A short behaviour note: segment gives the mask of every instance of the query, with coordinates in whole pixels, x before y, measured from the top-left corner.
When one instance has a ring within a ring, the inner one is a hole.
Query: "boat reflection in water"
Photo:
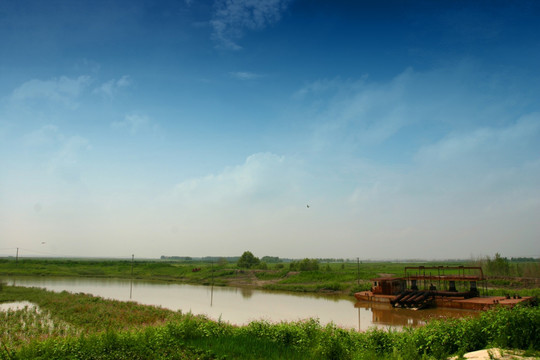
[[[371,313],[371,319],[366,319],[374,326],[380,328],[386,328],[390,327],[398,329],[405,327],[416,327],[425,325],[431,320],[440,319],[460,318],[470,316],[478,316],[481,312],[470,310],[439,308],[426,309],[419,311],[395,308],[388,303],[379,303],[375,302],[359,301],[354,304],[354,307],[358,309],[358,329],[365,329],[362,323],[361,313]]]

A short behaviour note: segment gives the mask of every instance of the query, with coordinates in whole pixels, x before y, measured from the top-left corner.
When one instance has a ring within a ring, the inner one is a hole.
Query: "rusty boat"
[[[442,307],[475,310],[485,310],[497,306],[503,306],[512,307],[519,303],[530,303],[534,302],[534,297],[522,297],[517,295],[495,296],[481,296],[487,293],[487,280],[484,275],[481,267],[465,266],[413,266],[405,268],[405,273],[403,277],[383,277],[371,279],[373,283],[370,291],[355,292],[355,298],[359,301],[365,301],[390,304],[394,307],[413,309],[421,309],[431,307]]]

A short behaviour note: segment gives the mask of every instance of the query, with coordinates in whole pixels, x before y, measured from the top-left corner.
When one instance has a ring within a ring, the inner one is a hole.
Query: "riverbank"
[[[424,262],[420,263],[374,262],[355,263],[339,262],[320,264],[318,270],[302,271],[291,271],[288,263],[277,263],[265,265],[266,269],[243,269],[225,261],[214,262],[145,260],[132,261],[127,260],[54,259],[10,259],[0,259],[0,273],[9,276],[48,276],[134,279],[204,285],[226,286],[297,292],[330,293],[351,296],[356,292],[371,289],[371,278],[386,276],[402,276],[404,266],[437,265],[455,266],[465,264],[457,262]],[[517,294],[521,296],[540,296],[539,278],[515,278],[511,281],[495,278],[488,291],[489,295]]]
[[[204,317],[128,302],[108,300],[84,294],[56,293],[41,289],[4,286],[0,293],[0,302],[28,301],[37,307],[0,313],[1,339],[0,359],[60,359],[73,357],[111,359],[125,358],[136,359],[172,358],[181,359],[314,359],[441,359],[490,346],[526,350],[528,355],[536,356],[540,354],[540,309],[533,308],[498,309],[482,313],[479,317],[431,322],[423,327],[399,332],[373,329],[363,333],[339,328],[332,324],[323,326],[315,320],[273,324],[263,321],[253,322],[246,326],[235,326],[219,321],[211,321]]]

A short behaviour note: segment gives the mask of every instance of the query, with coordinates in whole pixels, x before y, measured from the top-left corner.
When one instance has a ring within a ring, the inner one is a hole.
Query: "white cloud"
[[[133,114],[129,114],[124,117],[124,120],[119,121],[115,121],[110,124],[113,129],[125,129],[132,134],[136,134],[143,129],[148,128],[155,130],[157,125],[153,124],[149,118],[145,115]]]
[[[41,162],[39,167],[45,170],[47,174],[51,174],[59,177],[64,181],[68,183],[76,183],[80,181],[80,158],[88,151],[92,148],[88,139],[78,135],[66,135],[55,125],[48,124],[21,137],[22,143],[30,149],[33,153],[33,159]]]
[[[357,81],[343,81],[338,79],[318,81],[308,84],[294,94],[295,99],[306,104],[311,107],[307,112],[316,125],[313,139],[315,147],[320,149],[337,144],[352,146],[372,146],[384,142],[404,127],[419,121],[417,106],[419,102],[414,96],[416,82],[412,72],[408,70],[388,83],[370,83],[364,78]],[[422,114],[424,119],[429,114]]]
[[[0,139],[3,139],[7,133],[8,131],[8,126],[9,126],[7,122],[0,119]]]
[[[327,199],[334,196],[333,213],[339,216],[344,226],[334,232],[343,239],[342,244],[354,247],[353,238],[371,239],[370,250],[380,256],[413,257],[416,252],[435,257],[464,257],[463,248],[469,253],[485,254],[489,251],[498,251],[517,256],[532,248],[535,234],[540,231],[532,215],[540,211],[540,140],[540,115],[536,113],[524,114],[523,109],[538,109],[531,94],[515,94],[516,86],[504,88],[496,84],[512,82],[496,74],[486,74],[472,63],[453,67],[420,72],[409,69],[389,81],[374,82],[365,77],[359,80],[324,79],[307,84],[292,96],[297,106],[295,118],[306,120],[313,129],[309,139],[302,142],[304,156],[311,158],[308,171],[324,173],[329,181],[323,184],[320,176],[317,181]],[[414,244],[414,250],[405,244]]]
[[[305,85],[294,93],[293,97],[297,99],[303,99],[307,96],[314,94],[318,94],[327,91],[334,91],[344,86],[346,83],[339,79],[330,79],[332,80],[325,79],[317,80],[309,83]]]
[[[315,81],[306,85],[294,94],[293,99],[297,101],[301,113],[312,123],[314,128],[312,144],[315,149],[328,150],[336,145],[351,151],[358,151],[375,147],[383,144],[391,147],[404,143],[401,139],[405,137],[414,140],[422,138],[417,134],[426,133],[428,138],[444,136],[448,131],[470,131],[472,127],[487,127],[496,122],[504,124],[520,115],[517,102],[530,103],[531,99],[517,99],[515,94],[508,96],[504,89],[494,84],[506,81],[494,75],[488,76],[475,64],[466,63],[453,67],[422,72],[408,69],[389,81],[379,82],[368,81],[368,76],[356,81],[335,79]],[[411,145],[417,145],[412,140]]]
[[[265,202],[270,203],[289,195],[300,188],[300,172],[290,159],[270,153],[257,153],[248,157],[244,164],[227,168],[219,174],[186,180],[176,185],[174,191],[175,197],[184,203],[195,204],[230,206],[234,207],[240,204]]]
[[[418,148],[409,162],[400,166],[387,166],[375,161],[357,160],[351,167],[355,169],[349,173],[358,183],[357,187],[351,192],[350,201],[364,204],[377,202],[392,207],[403,201],[414,201],[416,205],[438,198],[441,207],[453,205],[459,202],[470,204],[493,200],[512,194],[516,195],[515,201],[523,201],[516,194],[517,189],[534,192],[536,187],[535,178],[539,177],[538,166],[540,162],[540,145],[536,142],[540,135],[540,115],[535,113],[520,118],[517,122],[501,127],[483,127],[452,133],[437,141]]]
[[[101,94],[110,97],[114,96],[120,89],[130,86],[132,83],[131,77],[125,75],[118,79],[112,79],[102,84],[98,87],[94,89],[93,93]]]
[[[540,189],[537,182],[540,177],[540,145],[534,145],[540,135],[540,125],[538,114],[531,114],[523,117],[513,124],[501,127],[483,127],[451,134],[438,141],[420,148],[411,163],[398,167],[386,167],[379,163],[365,163],[357,166],[353,178],[357,184],[350,196],[350,212],[370,224],[362,230],[371,238],[389,244],[395,241],[393,248],[400,249],[399,242],[413,243],[419,251],[438,257],[463,257],[462,248],[471,253],[484,254],[490,251],[500,251],[517,257],[530,248],[538,230],[533,214],[540,212]]]
[[[250,80],[257,79],[262,77],[262,75],[250,72],[230,72],[229,74],[233,77],[240,80]]]
[[[54,125],[49,124],[42,127],[23,136],[23,141],[25,145],[33,147],[37,147],[54,145],[63,140],[63,135],[59,131],[58,127]]]
[[[309,211],[306,207],[307,202],[313,204],[309,198],[310,188],[303,164],[294,158],[281,156],[271,153],[256,153],[247,157],[244,163],[226,168],[221,172],[183,181],[174,187],[172,197],[166,201],[170,204],[170,212],[166,213],[168,222],[174,225],[183,238],[194,240],[184,244],[186,251],[203,252],[206,247],[222,253],[237,252],[247,248],[257,251],[281,252],[295,248],[294,239],[300,231],[304,237],[318,229],[307,224]]]
[[[62,143],[60,149],[54,153],[48,164],[48,168],[49,172],[58,174],[63,180],[69,183],[75,183],[80,181],[80,170],[79,157],[85,152],[91,149],[90,143],[86,138],[76,135],[66,138]]]
[[[220,47],[236,50],[242,48],[235,42],[242,37],[245,30],[260,30],[280,20],[282,12],[288,7],[289,0],[217,0],[215,7],[215,12],[211,24],[213,28],[213,37]]]
[[[501,127],[482,127],[468,132],[456,133],[452,133],[435,143],[423,147],[418,151],[417,158],[420,161],[435,161],[439,162],[456,160],[461,162],[470,161],[472,156],[476,160],[488,161],[494,165],[507,165],[509,156],[514,162],[516,156],[523,161],[524,157],[535,156],[524,151],[523,147],[535,142],[540,135],[540,113],[533,113],[522,117],[514,124]]]
[[[80,76],[76,78],[71,78],[64,76],[48,80],[44,80],[34,79],[26,82],[13,91],[11,96],[11,100],[17,102],[21,102],[33,99],[42,99],[62,103],[69,107],[76,107],[77,105],[75,99],[88,87],[92,80],[89,76]]]

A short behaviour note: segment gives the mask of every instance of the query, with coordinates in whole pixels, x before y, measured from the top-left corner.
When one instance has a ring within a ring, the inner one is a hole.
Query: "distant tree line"
[[[267,265],[266,261],[276,262],[280,261],[278,257],[270,257],[266,256],[262,258],[264,261],[253,255],[253,253],[249,251],[245,251],[242,255],[237,261],[237,265],[239,268],[254,269],[267,269]],[[319,270],[319,263],[318,259],[310,259],[306,258],[300,261],[291,261],[288,268],[292,271],[312,271]]]
[[[192,261],[213,262],[224,261],[234,263],[238,261],[241,258],[239,256],[227,257],[205,256],[205,257],[176,256],[167,256],[163,255],[159,258],[162,260],[177,261]],[[258,260],[267,264],[288,263],[303,261],[304,260],[289,258],[281,258],[277,256],[264,256]],[[320,263],[339,263],[356,262],[356,259],[332,258],[315,258]],[[364,260],[365,262],[369,262],[369,260]]]
[[[289,264],[289,267],[291,271],[312,271],[319,270],[319,261],[316,259],[310,259],[306,258],[300,261],[294,261]]]
[[[209,256],[201,257],[178,256],[166,256],[162,255],[160,258],[161,260],[176,261],[188,261],[211,262],[219,263],[228,262],[234,262],[238,261],[239,257],[238,256],[228,257]]]
[[[497,252],[493,258],[488,256],[484,258],[477,259],[474,263],[474,265],[481,266],[485,274],[491,276],[507,276],[530,277],[540,277],[540,262],[538,259],[530,258],[511,258],[510,260]]]
[[[517,258],[511,257],[510,261],[513,262],[540,262],[540,260],[539,258],[525,257],[515,257]]]
[[[279,258],[280,257],[275,256],[263,256],[261,259],[261,261],[268,263],[279,263],[283,261]]]

